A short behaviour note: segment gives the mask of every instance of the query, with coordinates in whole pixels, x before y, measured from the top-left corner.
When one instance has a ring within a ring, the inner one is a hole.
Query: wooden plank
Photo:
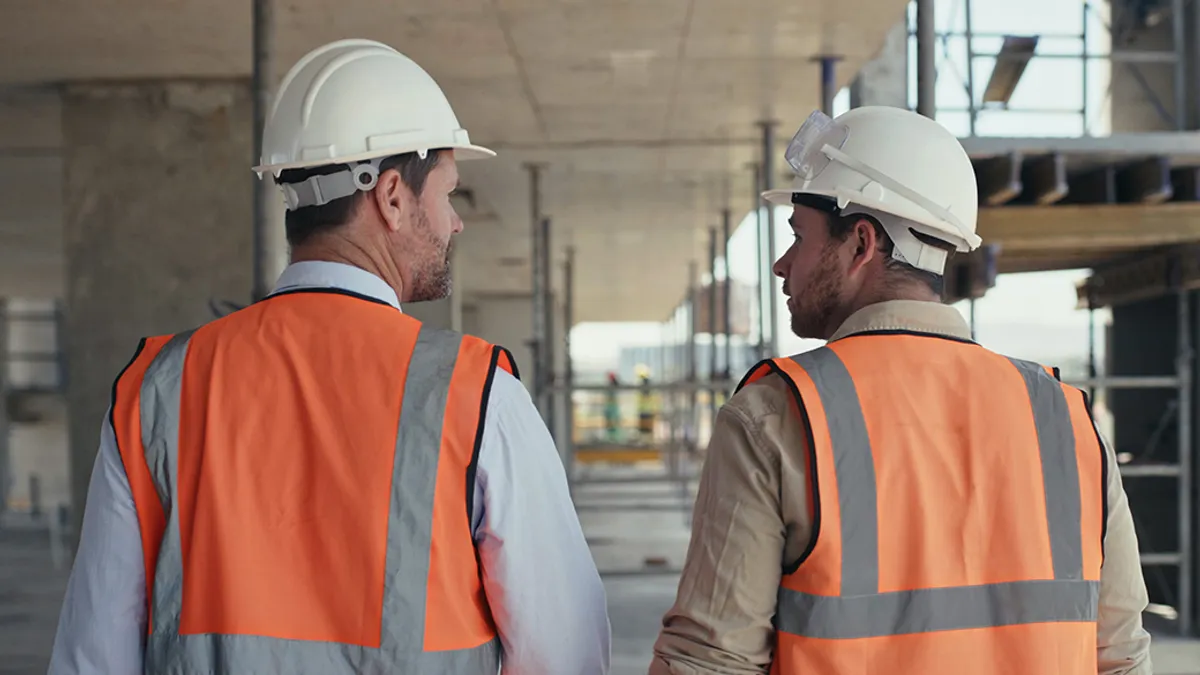
[[[1001,247],[1002,255],[1118,249],[1134,249],[1200,241],[1200,202],[1168,202],[1156,205],[1134,204],[1031,206],[1010,206],[980,210],[978,232],[985,243],[998,243]]]

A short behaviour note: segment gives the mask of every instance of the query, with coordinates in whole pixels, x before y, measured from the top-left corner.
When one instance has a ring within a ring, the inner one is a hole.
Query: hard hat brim
[[[858,195],[848,199],[850,203],[887,212],[931,229],[937,232],[936,236],[950,242],[954,243],[958,252],[967,252],[979,247],[982,242],[981,238],[973,232],[970,237],[965,237],[956,228],[950,227],[924,211],[917,205],[905,204],[901,209],[895,204],[884,203]],[[782,206],[793,206],[792,194],[808,194],[827,197],[837,200],[847,199],[848,195],[835,190],[803,190],[793,187],[769,190],[761,193],[762,199],[772,204]]]
[[[293,169],[302,169],[366,161],[382,157],[413,152],[413,150],[397,149],[386,149],[382,151],[365,152],[347,156],[317,159],[306,161],[298,161],[272,165],[264,164],[252,167],[252,171],[258,174],[260,178],[269,171],[277,178],[283,171]],[[472,144],[439,147],[435,150],[452,150],[456,161],[467,161],[492,158],[496,156],[496,152],[486,147]]]

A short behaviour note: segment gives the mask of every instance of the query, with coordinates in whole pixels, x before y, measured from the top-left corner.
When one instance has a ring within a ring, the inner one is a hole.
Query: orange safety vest
[[[497,366],[517,375],[511,353],[476,338],[428,327],[386,304],[349,293],[321,289],[284,292],[190,332],[146,339],[113,387],[112,424],[136,505],[145,558],[149,623],[144,666],[149,673],[411,673],[496,674],[501,646],[485,597],[471,532],[473,482],[488,394]]]
[[[784,567],[777,603],[774,673],[838,675],[880,673],[1003,675],[1094,675],[1097,669],[1096,625],[1106,506],[1106,462],[1083,392],[1061,383],[1055,369],[995,354],[974,343],[924,334],[883,331],[852,335],[802,355],[760,362],[738,387],[775,372],[789,385],[808,429],[807,455],[813,539],[800,559]]]

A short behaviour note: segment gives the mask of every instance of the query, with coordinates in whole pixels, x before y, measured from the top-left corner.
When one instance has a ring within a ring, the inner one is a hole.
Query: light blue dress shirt
[[[472,526],[483,574],[484,589],[504,647],[502,672],[506,675],[602,675],[609,671],[611,634],[604,589],[575,513],[557,449],[523,384],[501,369],[493,381],[478,462]],[[136,509],[107,414],[100,433],[100,446],[91,478],[79,545],[59,621],[48,675],[142,675],[146,619],[144,563]],[[290,265],[281,276],[274,291],[311,287],[338,288],[384,301],[400,309],[397,295],[383,280],[362,269],[330,262],[301,262]]]

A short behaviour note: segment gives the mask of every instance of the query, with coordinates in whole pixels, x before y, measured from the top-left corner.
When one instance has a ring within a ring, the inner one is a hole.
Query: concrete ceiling
[[[882,43],[884,33],[903,17],[906,0],[409,0],[401,3],[370,0],[338,6],[326,0],[277,0],[274,70],[278,78],[306,50],[335,38],[362,37],[386,41],[421,63],[441,84],[473,139],[501,152],[495,160],[463,164],[464,184],[474,192],[475,208],[463,207],[468,230],[460,239],[465,292],[529,290],[530,183],[523,162],[545,162],[543,212],[552,218],[555,269],[567,244],[577,248],[576,308],[578,320],[661,320],[682,297],[688,261],[706,259],[707,228],[718,223],[720,209],[728,203],[736,220],[753,205],[748,164],[760,158],[758,120],[774,118],[783,141],[819,102],[819,66],[811,58],[829,52],[840,56],[838,85],[843,86]],[[250,0],[46,0],[9,4],[0,28],[0,87],[99,79],[249,76],[251,60]],[[37,270],[61,269],[54,160],[54,103],[39,99],[0,107],[0,247],[25,251]]]

